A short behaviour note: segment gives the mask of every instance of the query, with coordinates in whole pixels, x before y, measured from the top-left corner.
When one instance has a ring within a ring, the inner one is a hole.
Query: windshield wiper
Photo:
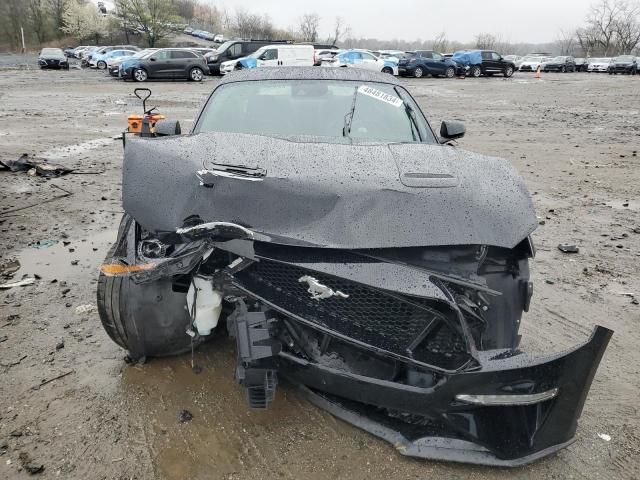
[[[403,96],[397,87],[394,87],[394,90],[400,99],[402,100],[405,107],[405,110],[408,115],[410,119],[411,133],[414,141],[421,140],[417,123],[416,115],[414,110],[409,104]]]
[[[358,93],[358,87],[356,86],[354,90],[354,93],[350,110],[345,116],[344,118],[343,133],[343,137],[350,137],[351,127],[355,110],[357,97]]]

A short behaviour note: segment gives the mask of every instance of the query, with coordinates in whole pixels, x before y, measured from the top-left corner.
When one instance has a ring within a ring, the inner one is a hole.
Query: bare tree
[[[557,48],[561,55],[573,55],[576,45],[576,33],[564,30],[560,30],[557,38],[555,43]]]
[[[434,51],[441,52],[441,53],[446,52],[449,43],[447,39],[446,34],[445,32],[441,32],[433,41],[433,45],[432,48]]]
[[[597,41],[601,48],[603,54],[607,56],[611,54],[614,46],[615,32],[616,25],[621,11],[621,6],[622,2],[619,0],[600,0],[592,5],[587,19],[587,23],[597,35]]]
[[[579,44],[584,55],[589,57],[598,53],[600,46],[598,39],[598,32],[592,25],[587,27],[579,28],[576,32],[576,37],[578,44]]]
[[[484,50],[494,50],[498,42],[498,38],[494,35],[489,33],[479,33],[475,38],[476,48]]]
[[[635,3],[621,2],[620,8],[620,12],[614,26],[617,53],[624,54],[630,54],[640,43],[640,3]]]
[[[299,25],[301,36],[303,41],[312,42],[316,42],[318,35],[318,28],[320,20],[320,16],[316,13],[309,14],[304,14],[300,19],[300,27]]]
[[[336,16],[335,20],[333,36],[328,39],[327,42],[333,45],[337,45],[341,39],[345,35],[345,31],[349,28],[344,22],[343,18],[339,16]]]
[[[46,38],[46,25],[48,16],[43,3],[43,0],[29,0],[28,6],[29,18],[29,22],[31,29],[36,35],[38,43],[43,43]]]
[[[222,27],[222,16],[218,9],[214,6],[197,3],[193,10],[192,19],[192,24],[200,28],[214,32],[219,33]]]
[[[234,16],[231,30],[239,37],[243,38],[268,39],[272,39],[275,31],[273,24],[268,15],[261,16],[257,14],[248,13],[245,9],[237,9]]]
[[[47,1],[49,8],[53,20],[54,28],[54,33],[57,37],[62,31],[63,24],[63,16],[64,12],[69,0],[49,0]]]

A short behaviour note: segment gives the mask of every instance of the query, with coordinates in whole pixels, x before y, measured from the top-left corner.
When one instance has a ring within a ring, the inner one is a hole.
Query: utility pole
[[[21,25],[21,31],[22,49],[22,54],[24,54],[26,50],[25,46],[24,33],[23,27]]]

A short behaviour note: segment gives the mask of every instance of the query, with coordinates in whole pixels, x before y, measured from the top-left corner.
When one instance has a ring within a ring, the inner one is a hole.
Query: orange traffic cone
[[[537,79],[541,79],[541,65],[538,65],[535,75],[536,80]]]

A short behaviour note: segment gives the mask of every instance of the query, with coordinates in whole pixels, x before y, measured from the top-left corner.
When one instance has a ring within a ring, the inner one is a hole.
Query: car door
[[[279,53],[278,48],[269,48],[264,51],[257,59],[257,67],[274,67],[279,65]]]
[[[440,75],[444,75],[446,71],[446,65],[444,56],[436,52],[431,52],[431,58],[429,61],[429,69],[431,74]]]
[[[347,67],[351,67],[362,68],[362,56],[361,52],[350,51],[340,55],[340,61]]]
[[[170,52],[167,50],[159,50],[149,57],[148,66],[148,73],[149,77],[164,78],[170,78],[171,74]]]
[[[195,53],[183,50],[172,50],[170,53],[170,74],[171,78],[188,78],[189,71],[194,59],[198,57]]]
[[[360,67],[368,70],[375,71],[381,71],[384,66],[384,60],[378,59],[374,56],[366,52],[359,52],[361,56],[361,61]]]
[[[482,51],[481,53],[482,63],[482,67],[484,72],[492,72],[494,71],[492,65],[492,63],[493,65],[491,52],[487,51]]]

